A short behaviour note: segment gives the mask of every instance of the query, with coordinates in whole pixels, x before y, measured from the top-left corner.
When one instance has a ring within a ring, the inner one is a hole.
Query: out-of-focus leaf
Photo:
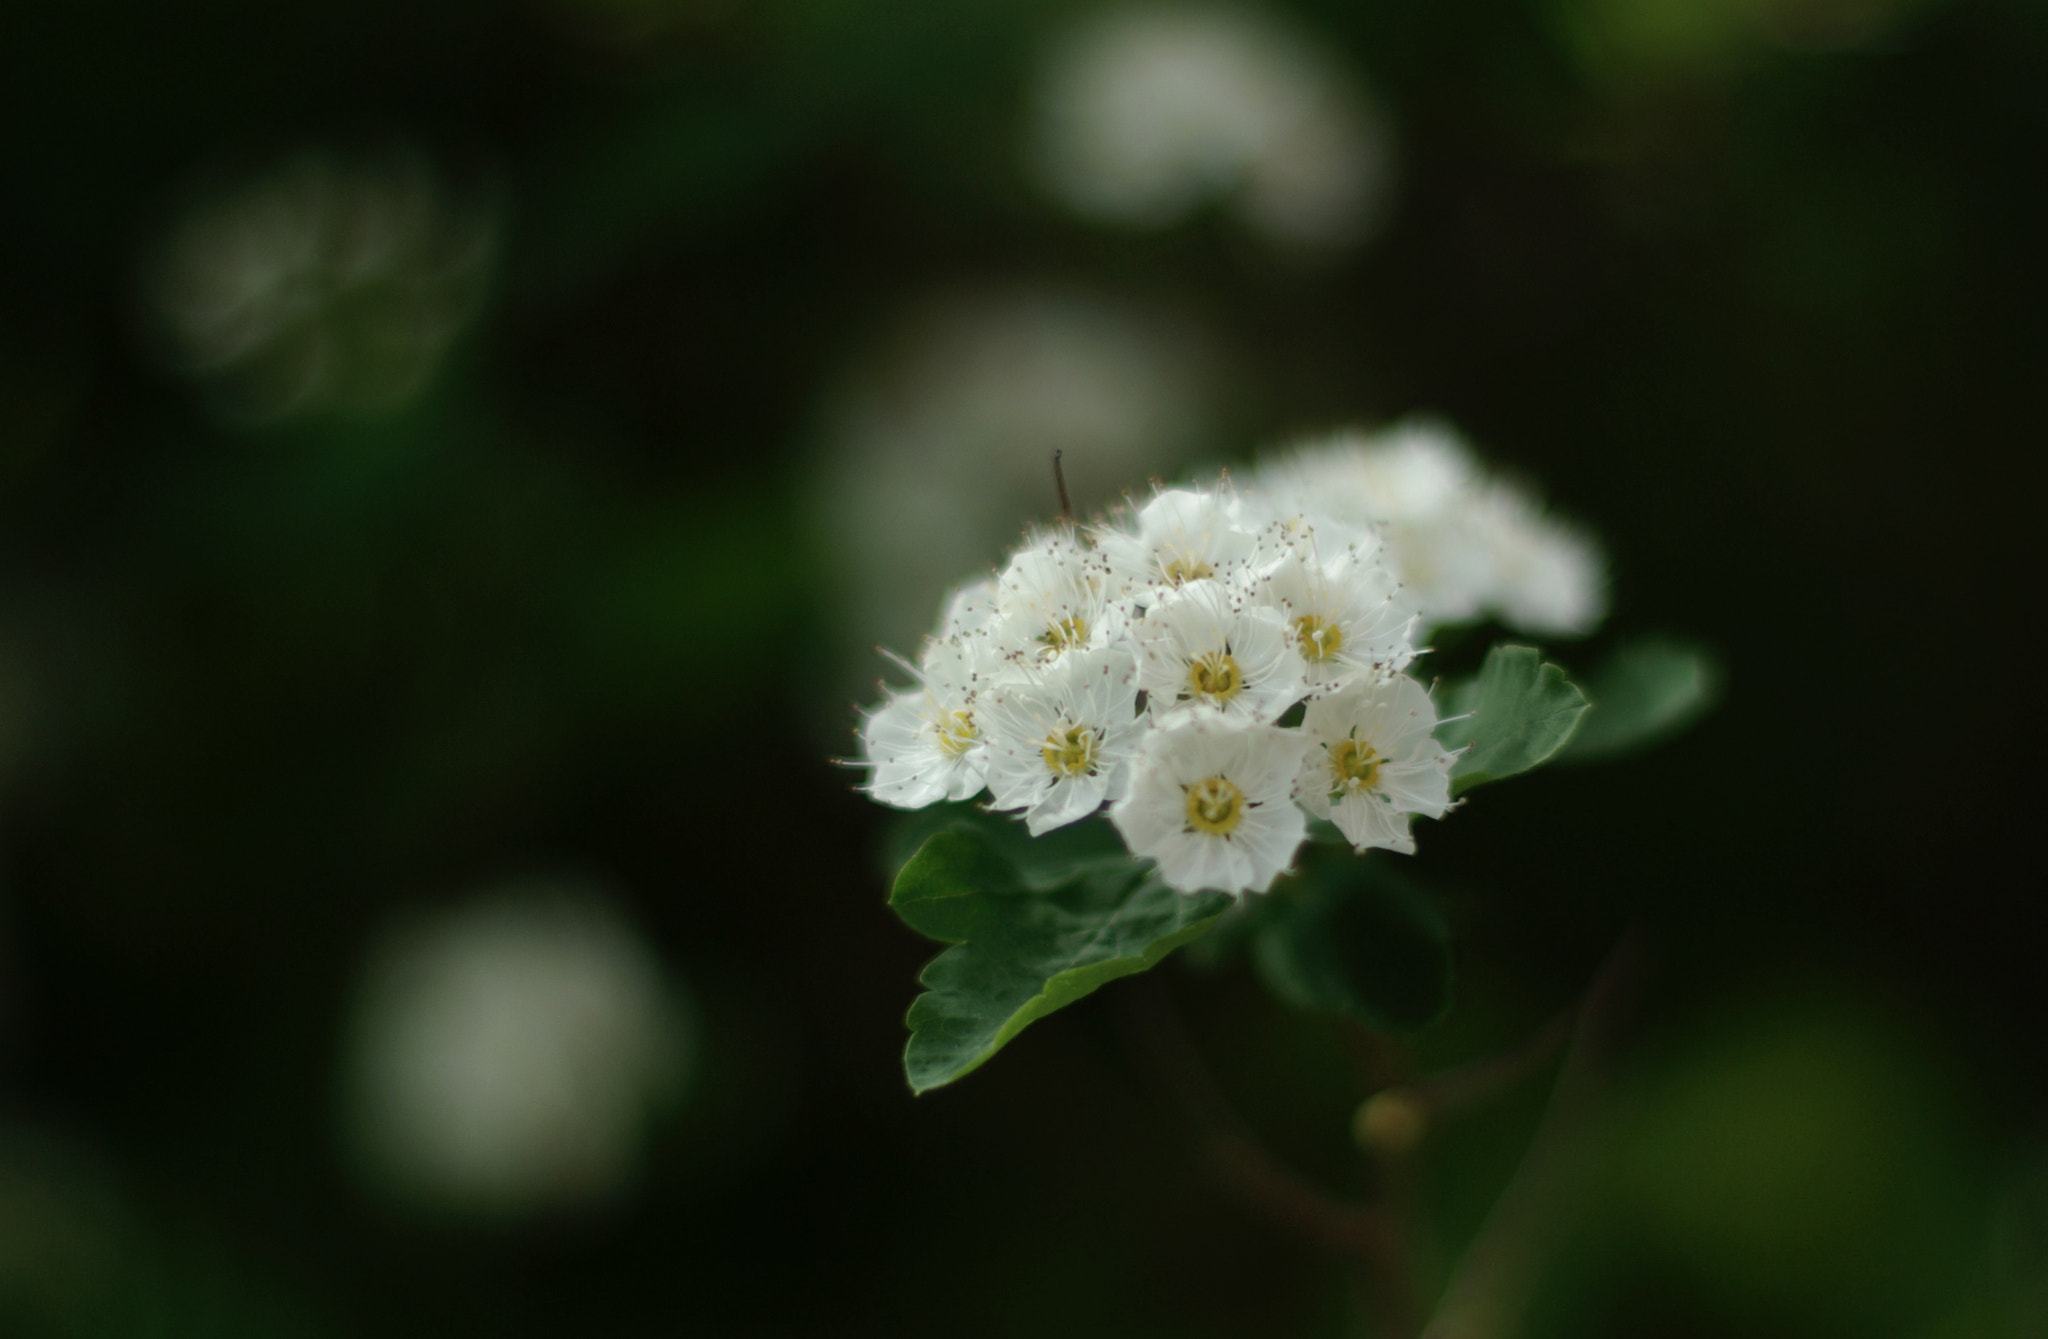
[[[1225,911],[1210,931],[1188,946],[1180,959],[1182,966],[1196,973],[1209,974],[1223,971],[1253,942],[1258,932],[1281,913],[1279,909],[1285,900],[1279,893],[1294,881],[1292,876],[1284,876],[1273,892],[1265,896],[1247,897]]]
[[[1437,740],[1448,748],[1469,746],[1452,771],[1452,790],[1455,795],[1485,782],[1503,779],[1534,768],[1557,754],[1570,738],[1588,709],[1587,698],[1558,665],[1544,662],[1535,648],[1503,644],[1491,648],[1477,676],[1453,686],[1445,696],[1445,716],[1454,717],[1438,728]]]
[[[1346,854],[1321,861],[1293,888],[1275,895],[1274,910],[1255,932],[1251,957],[1261,979],[1278,997],[1299,1008],[1348,1016],[1373,1027],[1396,1031],[1416,1030],[1438,1019],[1450,1003],[1451,971],[1448,927],[1434,901],[1412,882],[1392,869],[1382,854],[1361,858]]]
[[[907,1018],[912,1034],[905,1053],[906,1076],[917,1093],[950,1083],[977,1068],[1033,1021],[1086,996],[1110,980],[1149,969],[1169,953],[1205,933],[1232,901],[1221,893],[1181,894],[1163,884],[1148,865],[1121,854],[1089,858],[1082,853],[1097,837],[1085,833],[1020,865],[999,830],[1014,825],[976,815],[962,816],[924,841],[896,878],[889,903],[907,925],[925,935],[952,944],[919,974],[926,991],[914,1001]],[[1034,848],[1048,839],[1024,839]]]
[[[1722,676],[1719,660],[1701,646],[1673,638],[1648,638],[1621,644],[1586,680],[1593,709],[1559,754],[1559,761],[1580,762],[1607,760],[1647,749],[1686,730],[1714,706],[1721,690]]]

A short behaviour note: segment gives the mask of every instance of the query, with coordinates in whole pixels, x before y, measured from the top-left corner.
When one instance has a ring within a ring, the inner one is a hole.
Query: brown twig
[[[1456,1115],[1505,1094],[1530,1079],[1554,1061],[1570,1037],[1578,1011],[1577,1005],[1554,1018],[1536,1033],[1514,1048],[1418,1080],[1406,1080],[1400,1053],[1384,1038],[1359,1025],[1347,1029],[1358,1066],[1372,1094],[1353,1117],[1354,1139],[1378,1161],[1382,1176],[1392,1180],[1404,1177],[1404,1163],[1440,1118]]]
[[[1055,449],[1052,461],[1053,475],[1059,502],[1061,519],[1069,523],[1075,520],[1062,465],[1063,449]]]
[[[1119,993],[1130,1046],[1157,1086],[1172,1099],[1202,1158],[1218,1181],[1266,1218],[1323,1247],[1348,1255],[1363,1267],[1371,1283],[1382,1334],[1399,1339],[1415,1334],[1416,1317],[1405,1240],[1393,1215],[1376,1206],[1345,1199],[1304,1178],[1280,1161],[1230,1107],[1194,1046],[1162,986],[1144,980]]]
[[[1427,1077],[1410,1086],[1413,1093],[1434,1115],[1450,1115],[1478,1106],[1522,1084],[1554,1061],[1572,1037],[1581,1007],[1575,1006],[1562,1012],[1518,1047]]]

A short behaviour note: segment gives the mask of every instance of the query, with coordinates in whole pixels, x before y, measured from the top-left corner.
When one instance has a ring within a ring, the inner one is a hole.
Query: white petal
[[[1408,821],[1405,815],[1398,814],[1392,806],[1372,791],[1350,793],[1332,807],[1331,819],[1347,839],[1358,849],[1377,847],[1412,854],[1415,848],[1407,833]]]

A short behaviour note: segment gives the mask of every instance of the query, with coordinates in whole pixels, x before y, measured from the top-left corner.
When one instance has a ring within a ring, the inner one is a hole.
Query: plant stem
[[[1423,1339],[1512,1339],[1536,1286],[1546,1247],[1558,1241],[1586,1181],[1586,1168],[1595,1154],[1611,1081],[1611,1066],[1625,1019],[1648,967],[1647,934],[1638,927],[1626,933],[1595,978],[1570,1029],[1570,1045],[1549,1104],[1532,1144],[1453,1276],[1423,1334]]]
[[[1396,1217],[1381,1207],[1342,1198],[1299,1175],[1273,1154],[1227,1102],[1187,1033],[1164,988],[1147,980],[1120,994],[1130,1047],[1158,1086],[1172,1099],[1204,1162],[1219,1182],[1267,1219],[1320,1246],[1348,1255],[1364,1270],[1375,1307],[1378,1332],[1390,1339],[1408,1339],[1416,1333],[1417,1309],[1411,1286],[1407,1243]]]
[[[1410,1091],[1434,1115],[1453,1115],[1476,1107],[1521,1085],[1556,1059],[1573,1035],[1581,1007],[1575,1006],[1563,1011],[1519,1046],[1425,1078],[1410,1086]]]
[[[1580,1002],[1514,1049],[1384,1092],[1398,1093],[1432,1115],[1463,1111],[1523,1083],[1565,1050],[1565,1062],[1532,1145],[1460,1264],[1420,1339],[1510,1339],[1535,1287],[1545,1247],[1584,1184],[1584,1167],[1595,1149],[1619,1034],[1648,964],[1647,934],[1633,927],[1611,953]],[[1374,1148],[1383,1203],[1347,1200],[1300,1176],[1273,1154],[1224,1098],[1161,984],[1144,980],[1119,994],[1130,1047],[1159,1089],[1171,1099],[1212,1176],[1263,1217],[1326,1249],[1348,1255],[1364,1270],[1374,1306],[1375,1330],[1389,1339],[1409,1339],[1419,1333],[1407,1217],[1396,1209],[1408,1171],[1406,1149]],[[1398,1061],[1377,1038],[1360,1055],[1368,1070],[1390,1078]]]

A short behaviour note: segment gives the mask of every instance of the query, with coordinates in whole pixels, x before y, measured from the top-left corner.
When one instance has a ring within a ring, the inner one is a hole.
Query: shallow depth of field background
[[[0,26],[0,1334],[31,1336],[1338,1336],[1369,1332],[1351,1266],[1255,1216],[1207,1178],[1130,1054],[1114,987],[1040,1025],[960,1086],[912,1101],[898,1059],[923,944],[883,907],[886,814],[833,765],[892,645],[912,650],[940,589],[1051,513],[1050,449],[1090,501],[1321,429],[1436,411],[1605,537],[1616,611],[1578,665],[1627,632],[1691,634],[1726,657],[1727,697],[1691,735],[1634,763],[1537,773],[1422,829],[1415,862],[1458,925],[1458,1005],[1416,1048],[1425,1071],[1514,1044],[1571,1001],[1627,925],[1645,926],[1654,955],[1597,1151],[1558,1200],[1529,1335],[2024,1337],[2048,1330],[2048,1097],[2038,864],[2039,674],[2043,317],[2048,298],[2048,17],[2024,0],[1412,0],[1140,11],[1267,71],[1175,103],[1147,133],[1209,145],[1277,88],[1334,116],[1278,162],[1192,157],[1151,188],[1125,160],[1073,158],[1077,42],[1147,40],[1114,10],[1019,0],[582,0],[274,5],[97,2],[11,7]],[[1348,1123],[1365,1090],[1340,1030],[1272,1004],[1240,967],[1207,977],[1160,971],[1232,1100],[1286,1161],[1341,1191],[1364,1186]],[[1425,1266],[1439,1279],[1512,1171],[1541,1114],[1543,1079],[1424,1145]]]

